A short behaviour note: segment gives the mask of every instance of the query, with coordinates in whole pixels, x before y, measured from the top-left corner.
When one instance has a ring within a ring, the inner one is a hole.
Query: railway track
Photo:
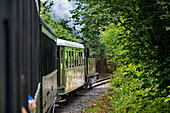
[[[110,81],[111,77],[110,76],[108,77],[102,78],[96,81],[96,83],[92,85],[92,87],[96,87],[103,84],[108,83]]]
[[[93,84],[92,87],[88,88],[81,88],[80,90],[73,92],[73,94],[79,94],[80,91],[80,93],[85,92],[93,88],[104,84],[110,82],[111,77],[110,76],[108,77],[102,78],[97,80],[96,83]],[[75,93],[75,92],[76,92],[77,93]]]
[[[75,92],[71,94],[66,97],[66,101],[62,103],[61,102],[57,108],[56,106],[55,113],[80,113],[85,112],[84,108],[86,108],[89,104],[90,102],[94,101],[98,98],[100,98],[100,96],[104,95],[107,90],[108,87],[110,86],[108,82],[110,81],[110,77],[105,77],[107,78],[104,78],[97,80],[95,84],[93,84],[91,88],[85,89],[80,89],[80,90]]]

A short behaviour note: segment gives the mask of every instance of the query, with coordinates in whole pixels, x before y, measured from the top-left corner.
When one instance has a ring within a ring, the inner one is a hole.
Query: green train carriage
[[[86,87],[89,85],[90,87],[95,83],[99,73],[96,72],[96,65],[95,58],[89,58],[89,49],[87,48],[82,44],[77,43],[63,40],[61,39],[57,39],[57,58],[58,66],[57,64],[58,74],[57,82],[58,88],[58,99],[61,100],[61,96],[62,96],[75,90],[83,86],[87,86]]]
[[[85,79],[85,74],[84,67],[85,69],[84,60],[84,46],[81,44],[73,42],[67,41],[61,39],[57,39],[57,52],[58,70],[58,90],[59,95],[68,93],[84,85]]]

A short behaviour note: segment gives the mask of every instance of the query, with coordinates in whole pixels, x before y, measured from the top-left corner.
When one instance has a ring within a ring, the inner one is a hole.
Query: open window
[[[72,50],[71,54],[72,52],[71,57],[71,64],[73,68],[74,66],[74,52]]]
[[[68,68],[68,55],[69,57],[68,52],[67,50],[66,53],[65,57],[67,58],[65,58],[66,64],[66,68]]]
[[[76,59],[77,54],[76,56],[76,50],[74,53],[74,64],[76,68],[77,64],[76,61],[77,57]]]
[[[69,51],[69,63],[68,64],[70,69],[71,67],[71,51]]]

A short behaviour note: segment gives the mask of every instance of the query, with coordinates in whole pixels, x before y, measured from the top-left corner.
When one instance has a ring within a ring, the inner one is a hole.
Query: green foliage
[[[53,30],[56,34],[56,35],[58,38],[67,40],[77,42],[76,37],[72,35],[72,30],[68,28],[65,26],[67,22],[68,21],[58,21],[58,19],[54,17],[52,18],[51,6],[53,5],[53,1],[50,1],[48,0],[43,3],[41,3],[41,10],[40,15]]]
[[[134,52],[130,53],[131,51],[128,52],[134,57],[145,59],[145,57],[148,57],[150,61],[150,59],[156,60],[159,62],[157,63],[162,63],[168,56],[168,50],[169,46],[168,44],[169,40],[168,39],[169,23],[168,18],[169,20],[169,3],[165,1],[158,1],[152,0],[149,2],[146,0],[139,1],[137,0],[133,0],[129,1],[125,0],[104,0],[100,1],[92,0],[80,0],[79,7],[71,12],[74,14],[72,18],[76,19],[77,24],[83,24],[87,25],[81,30],[84,34],[85,38],[89,38],[91,42],[93,40],[97,41],[101,39],[97,37],[101,31],[105,30],[107,26],[111,23],[113,23],[118,27],[123,27],[124,31],[123,30],[124,36],[123,35],[121,40],[119,39],[122,43],[127,42],[125,47],[123,48],[127,50],[131,49],[131,50],[135,49]],[[82,20],[78,17],[83,16],[83,20]],[[100,42],[95,45],[100,45]],[[82,5],[84,4],[89,4],[87,5]],[[109,42],[113,42],[112,40]]]
[[[114,52],[115,56],[113,61],[118,61],[118,66],[121,70],[116,78],[112,81],[115,93],[120,94],[115,96],[111,94],[110,98],[114,101],[112,107],[119,112],[131,111],[132,112],[158,112],[160,109],[160,112],[167,112],[170,103],[169,98],[170,92],[168,86],[170,86],[170,44],[169,46],[170,40],[170,13],[170,3],[166,0],[124,0],[80,0],[79,7],[75,10],[71,12],[74,14],[73,18],[76,19],[77,24],[84,24],[86,25],[82,30],[87,41],[94,42],[98,43],[91,43],[91,45],[102,45],[109,51],[104,50],[106,56]],[[82,20],[78,17],[83,16]],[[134,102],[131,104],[129,103]],[[113,107],[118,106],[115,108]]]
[[[167,101],[166,103],[167,97],[156,96],[156,92],[148,93],[151,89],[151,87],[145,88],[142,87],[143,83],[143,81],[132,76],[127,76],[127,73],[126,73],[121,70],[128,70],[133,72],[136,76],[140,77],[142,73],[138,73],[136,70],[136,66],[130,64],[128,65],[118,69],[115,73],[111,80],[111,86],[108,90],[109,95],[111,96],[107,97],[112,100],[112,103],[108,109],[111,113],[111,111],[118,112],[150,112],[155,113],[157,112],[166,113],[170,112],[169,105],[169,104]],[[155,83],[151,82],[153,81],[151,77],[147,79],[151,81],[149,82],[154,85]],[[130,72],[129,74],[131,75]]]
[[[97,113],[101,111],[101,109],[95,108],[91,108],[89,109],[85,112],[90,112]]]
[[[101,109],[100,108],[92,107],[94,108],[90,108],[85,111],[88,112],[93,112],[97,113],[101,111]],[[94,102],[91,102],[90,104],[91,106],[98,105],[102,105],[102,103],[98,101]]]
[[[77,9],[76,9],[70,12],[74,15],[72,17],[75,21],[75,25],[79,25],[77,24],[84,25],[82,24],[86,25],[81,29],[81,33],[83,33],[83,37],[84,43],[86,43],[90,46],[91,50],[90,52],[92,57],[98,58],[97,59],[97,61],[103,61],[108,58],[109,53],[110,55],[110,50],[108,48],[105,44],[101,43],[99,35],[100,33],[100,29],[98,24],[99,24],[105,21],[101,20],[98,20],[99,18],[95,12],[97,12],[99,9],[94,9],[93,6],[85,4],[82,4],[86,2],[84,2],[80,0],[80,3],[77,3],[78,6]],[[84,17],[83,18],[83,19],[80,18]],[[95,7],[97,8],[97,6]]]

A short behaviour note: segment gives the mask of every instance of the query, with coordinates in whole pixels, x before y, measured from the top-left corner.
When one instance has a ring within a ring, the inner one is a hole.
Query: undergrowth
[[[136,112],[141,113],[169,113],[170,111],[169,100],[169,96],[163,95],[166,94],[166,90],[164,90],[158,94],[157,91],[157,87],[160,86],[153,82],[153,78],[152,77],[148,77],[148,85],[150,84],[153,86],[148,86],[145,84],[144,86],[144,82],[143,79],[139,79],[140,75],[143,72],[138,72],[136,71],[134,66],[132,64],[127,66],[129,67],[127,69],[132,71],[132,69],[137,77],[132,76],[128,76],[128,74],[121,70],[124,68],[118,68],[114,73],[111,79],[111,86],[108,88],[107,95],[101,99],[96,101],[97,102],[92,102],[90,108],[87,109],[86,112],[99,113],[112,113],[116,112],[121,113],[132,112],[132,113]]]
[[[93,102],[91,102],[89,107],[86,111],[86,112],[90,112],[91,113],[91,112],[96,113],[104,113],[108,112],[108,106],[112,105],[111,104],[111,99],[109,99],[107,94],[103,96],[97,100]]]

